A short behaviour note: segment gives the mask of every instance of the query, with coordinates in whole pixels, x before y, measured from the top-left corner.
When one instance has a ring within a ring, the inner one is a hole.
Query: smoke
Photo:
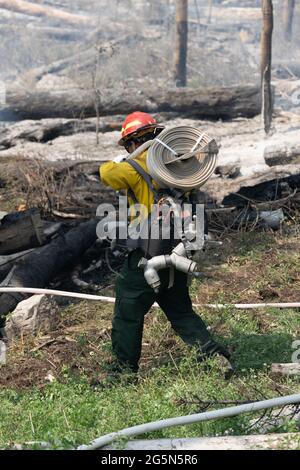
[[[91,24],[86,28],[64,24],[52,19],[27,16],[0,10],[0,42],[1,80],[12,81],[25,72],[69,57],[80,58],[59,74],[64,75],[84,86],[91,86],[97,82],[102,87],[134,86],[140,89],[149,86],[164,86],[173,84],[173,54],[175,31],[175,0],[35,0],[35,3],[62,9],[73,13],[92,17]],[[208,0],[189,0],[189,27],[188,82],[189,86],[201,87],[249,83],[257,81],[259,76],[261,17],[261,0],[214,0],[210,24],[207,23],[210,13]],[[285,2],[273,0],[275,16],[273,62],[300,61],[300,38],[299,21],[300,9],[297,1],[294,20],[292,39],[290,43],[284,40],[283,27],[283,6]],[[89,60],[84,61],[79,54],[89,50]]]

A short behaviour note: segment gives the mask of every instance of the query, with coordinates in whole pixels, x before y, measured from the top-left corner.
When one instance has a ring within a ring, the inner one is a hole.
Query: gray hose
[[[293,404],[300,404],[300,394],[293,395],[266,400],[254,403],[243,405],[207,412],[180,417],[171,418],[140,425],[125,429],[121,431],[105,435],[95,440],[89,445],[82,445],[76,450],[96,450],[110,444],[116,440],[122,438],[130,438],[139,435],[160,430],[170,427],[180,426],[218,419],[236,416],[241,414],[263,410],[275,407],[282,407]]]
[[[199,188],[205,184],[212,175],[215,169],[217,162],[218,148],[216,142],[206,134],[195,128],[184,126],[179,126],[172,129],[163,131],[153,142],[149,149],[147,159],[147,167],[154,181],[158,184],[160,188],[170,187],[188,191]],[[183,159],[179,158],[183,155]]]
[[[151,140],[146,142],[140,146],[132,153],[126,158],[126,160],[130,160],[138,157],[144,152],[149,149],[149,148],[153,143],[155,141]]]

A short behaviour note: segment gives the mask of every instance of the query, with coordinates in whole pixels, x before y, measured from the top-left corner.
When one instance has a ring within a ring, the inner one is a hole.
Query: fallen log
[[[232,22],[233,21],[246,23],[261,20],[262,17],[260,8],[250,7],[244,7],[237,6],[239,7],[222,7],[214,8],[213,13],[213,17],[215,20],[226,21]],[[207,9],[205,8],[200,8],[200,14],[201,18],[206,17],[206,13]]]
[[[29,32],[39,36],[37,36],[37,41],[41,36],[47,39],[53,39],[64,42],[81,41],[85,39],[86,35],[86,31],[75,28],[64,28],[56,27],[38,26],[35,24],[28,24],[27,28]],[[15,34],[16,28],[15,24],[11,25],[4,24],[6,25],[1,25],[1,34],[6,36],[8,34]]]
[[[292,191],[300,188],[300,165],[286,165],[267,168],[260,172],[252,175],[243,176],[232,179],[228,178],[219,178],[213,177],[203,186],[202,190],[206,192],[209,197],[218,204],[229,206],[244,207],[253,202],[257,203],[269,201],[270,202],[281,197],[278,191],[279,183],[287,183]]]
[[[286,364],[273,363],[271,369],[271,373],[278,376],[284,376],[284,377],[288,376],[288,377],[292,376],[296,376],[300,377],[300,363],[284,363]]]
[[[78,262],[78,258],[96,241],[97,237],[96,232],[97,220],[93,219],[74,228],[64,235],[60,235],[47,245],[37,249],[25,259],[18,260],[4,282],[0,286],[35,287],[45,287],[56,276],[64,270],[70,268],[74,264]],[[20,301],[24,300],[24,296],[17,294],[4,294],[0,296],[0,317],[2,317],[2,327],[4,316],[13,311]]]
[[[1,255],[0,258],[0,268],[5,265],[11,263],[13,263],[20,258],[25,256],[33,251],[33,249],[31,249],[23,252],[11,254],[12,255]]]
[[[30,210],[29,211],[8,215],[3,218],[0,225],[0,255],[7,255],[39,246],[41,246],[45,241],[45,237],[43,231],[43,224],[38,210]]]
[[[300,77],[300,62],[287,60],[282,60],[279,62],[274,62],[273,65],[273,70],[274,72],[278,77],[283,79],[287,78],[296,77]]]
[[[2,282],[8,275],[11,271],[15,264],[21,259],[26,260],[27,256],[33,253],[37,248],[33,248],[31,249],[9,255],[0,256],[0,282]],[[62,223],[55,223],[43,222],[43,233],[49,243],[52,237],[56,235],[58,231],[62,229]]]
[[[34,249],[30,249],[32,250],[27,250],[24,252],[19,253],[7,256],[0,256],[0,282],[2,282],[7,276],[11,271],[15,263],[22,258],[24,258],[29,255],[28,254],[33,252]]]
[[[89,16],[84,16],[67,12],[62,10],[51,7],[36,4],[23,0],[0,0],[0,8],[22,14],[31,16],[44,17],[54,20],[84,26],[90,26],[91,23],[93,23],[93,18]]]
[[[96,132],[97,124],[95,119],[89,119],[85,120],[79,119],[72,119],[68,120],[62,119],[44,119],[46,120],[35,121],[29,120],[20,122],[6,128],[0,129],[0,150],[4,149],[8,149],[17,145],[23,141],[45,143],[47,143],[61,136],[70,136],[77,133],[92,132]],[[117,117],[113,120],[107,119],[104,121],[100,119],[99,131],[102,133],[120,130],[122,126],[122,119]]]
[[[279,145],[267,146],[264,152],[264,157],[267,165],[271,167],[278,165],[296,164],[300,164],[300,143],[296,143],[288,144],[290,143],[286,143]]]
[[[163,112],[172,112],[182,116],[202,118],[229,119],[240,117],[254,117],[260,113],[261,105],[260,87],[247,85],[218,88],[196,89],[191,88],[147,91],[129,90],[119,95],[113,94],[108,90],[101,90],[101,101],[99,107],[99,111],[102,116],[131,113],[137,109],[141,109],[146,112],[156,113]],[[95,104],[95,90],[76,89],[62,90],[27,90],[16,87],[8,87],[6,95],[6,102],[0,109],[0,118],[6,121],[13,121],[29,119],[96,117]]]
[[[61,41],[79,41],[85,39],[85,31],[73,28],[46,27],[39,26],[35,25],[28,25],[28,29],[30,32],[49,37],[49,38],[54,39]]]

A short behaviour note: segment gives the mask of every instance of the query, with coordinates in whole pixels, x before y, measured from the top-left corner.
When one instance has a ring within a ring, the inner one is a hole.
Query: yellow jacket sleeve
[[[100,176],[101,180],[105,185],[110,187],[117,191],[124,189],[128,189],[133,188],[138,184],[138,175],[131,165],[125,162],[119,163],[111,162],[107,162],[100,167]]]

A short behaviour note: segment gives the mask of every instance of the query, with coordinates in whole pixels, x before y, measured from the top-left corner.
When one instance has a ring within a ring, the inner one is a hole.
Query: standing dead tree
[[[94,96],[95,101],[96,123],[96,144],[99,145],[100,120],[100,113],[103,85],[103,81],[104,75],[101,69],[101,57],[107,56],[111,59],[115,52],[115,47],[116,43],[111,42],[104,45],[97,44],[96,48],[96,57],[94,69],[92,73],[92,85]]]
[[[272,0],[262,0],[263,26],[261,45],[261,71],[262,93],[262,114],[265,132],[268,134],[271,128],[273,109],[273,100],[271,82],[272,53],[272,39],[274,23],[273,12],[273,4]]]
[[[295,0],[285,0],[284,5],[284,12],[283,16],[284,30],[285,37],[287,41],[291,41],[292,35],[293,23],[295,7]]]
[[[212,19],[212,15],[213,7],[214,0],[209,0],[208,16],[208,18],[207,23],[210,24],[211,24]]]
[[[100,52],[99,50],[97,56],[96,60],[95,69],[93,72],[92,83],[95,97],[95,101],[96,123],[96,145],[99,145],[99,141],[100,121],[100,115],[101,95],[101,91],[97,86],[97,81],[100,65]]]
[[[181,87],[185,87],[187,83],[187,61],[188,39],[188,0],[176,0],[176,38],[174,56],[174,77],[176,86]]]

